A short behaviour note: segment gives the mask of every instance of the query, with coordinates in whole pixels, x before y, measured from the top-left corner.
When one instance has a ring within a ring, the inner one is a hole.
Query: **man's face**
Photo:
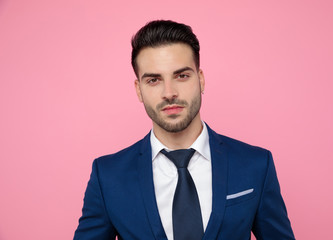
[[[191,124],[193,120],[200,121],[199,111],[201,104],[201,92],[204,88],[204,78],[201,70],[197,71],[193,57],[192,49],[186,44],[177,43],[175,44],[167,45],[153,48],[149,47],[141,50],[136,59],[138,68],[138,80],[135,81],[136,91],[139,99],[144,105],[147,113],[153,122],[154,128],[158,127],[168,132],[179,132],[185,129]]]

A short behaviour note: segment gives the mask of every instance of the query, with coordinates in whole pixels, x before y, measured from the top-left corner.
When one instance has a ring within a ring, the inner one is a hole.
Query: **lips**
[[[180,113],[183,109],[184,107],[177,105],[170,105],[172,106],[167,106],[162,109],[162,111],[168,115],[171,115]]]

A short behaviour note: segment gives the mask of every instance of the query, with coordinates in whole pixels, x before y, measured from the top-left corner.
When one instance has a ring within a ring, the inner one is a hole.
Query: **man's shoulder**
[[[232,171],[238,172],[244,172],[241,174],[254,173],[252,172],[261,173],[265,173],[267,169],[271,164],[273,160],[272,155],[270,151],[264,148],[249,144],[245,142],[213,132],[212,137],[214,140],[219,142],[221,147],[220,150],[221,153],[224,153],[228,160],[229,166]]]
[[[230,152],[236,152],[242,154],[262,154],[266,155],[270,153],[267,149],[254,145],[248,143],[234,138],[217,133],[211,129],[209,129],[209,134],[212,139],[209,140],[216,141],[217,141],[228,148]]]
[[[125,160],[134,158],[139,154],[142,149],[143,145],[146,147],[149,147],[149,137],[150,133],[148,133],[145,137],[133,144],[129,146],[114,153],[101,156],[95,159],[95,161],[101,164],[107,162],[113,162],[121,160]]]
[[[251,150],[257,150],[262,151],[260,150],[266,151],[268,151],[267,150],[259,146],[248,143],[241,140],[236,139],[231,137],[220,134],[218,134],[218,135],[225,144],[234,148],[243,148]]]

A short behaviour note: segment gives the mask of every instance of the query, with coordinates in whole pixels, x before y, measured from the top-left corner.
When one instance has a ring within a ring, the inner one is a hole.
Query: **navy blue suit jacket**
[[[218,134],[213,131],[208,127],[212,167],[212,187],[213,193],[212,212],[203,239],[208,240],[222,239],[227,240],[249,240],[252,230],[257,239],[274,240],[295,239],[293,234],[281,194],[271,153],[264,149],[252,146]],[[167,240],[160,218],[154,192],[151,152],[150,133],[145,138],[133,145],[117,153],[101,157],[95,160],[93,164],[91,176],[86,189],[82,214],[74,238],[76,240],[89,240],[94,239],[98,240],[115,239],[137,239],[148,240],[152,239]],[[250,189],[246,195],[238,194]]]

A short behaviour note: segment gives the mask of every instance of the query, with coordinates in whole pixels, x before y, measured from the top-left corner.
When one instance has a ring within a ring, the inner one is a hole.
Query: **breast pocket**
[[[226,206],[229,206],[237,204],[251,199],[255,197],[256,195],[255,189],[251,188],[252,189],[249,189],[235,193],[234,193],[227,195],[226,200]]]
[[[233,192],[229,191],[229,193],[226,198],[226,205],[221,232],[221,239],[228,239],[239,240],[250,239],[252,226],[253,226],[253,220],[254,220],[258,204],[258,199],[259,191],[253,188],[246,188],[245,186],[244,190],[240,189],[233,189]]]

